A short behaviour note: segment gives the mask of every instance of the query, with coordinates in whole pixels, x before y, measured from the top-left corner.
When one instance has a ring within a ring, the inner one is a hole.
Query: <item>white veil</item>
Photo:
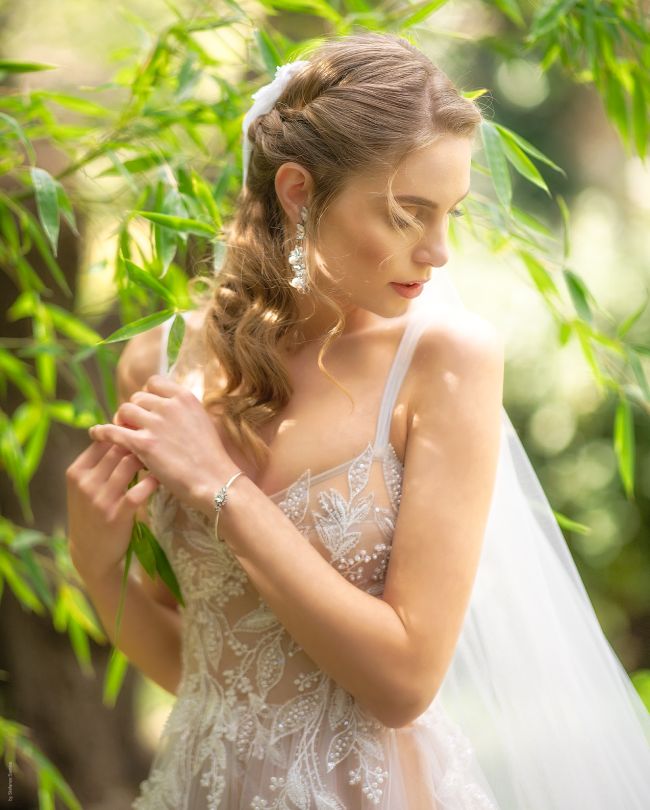
[[[474,750],[500,810],[650,810],[650,716],[602,630],[558,524],[530,462],[506,412],[502,408],[502,436],[496,481],[478,570],[459,642],[442,687],[432,704],[440,701],[445,714],[459,726]],[[436,270],[420,297],[414,300],[415,316],[425,322],[439,306],[465,308],[446,268]]]

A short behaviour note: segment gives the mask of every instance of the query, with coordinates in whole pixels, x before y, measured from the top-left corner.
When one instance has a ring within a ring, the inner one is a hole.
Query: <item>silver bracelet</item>
[[[220,511],[226,502],[228,489],[237,477],[241,475],[245,475],[246,473],[240,470],[231,477],[224,486],[221,487],[214,495],[213,499],[216,515],[214,527],[215,534],[218,542],[225,542],[218,536],[217,529]]]

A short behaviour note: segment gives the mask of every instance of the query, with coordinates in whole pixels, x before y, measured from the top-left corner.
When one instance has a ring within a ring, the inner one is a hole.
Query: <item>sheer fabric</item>
[[[143,783],[132,810],[297,810],[367,810],[577,810],[646,810],[650,805],[650,717],[602,632],[552,511],[504,409],[497,477],[478,573],[458,646],[440,691],[426,711],[411,724],[398,730],[386,727],[313,663],[269,610],[226,545],[215,543],[212,520],[182,505],[161,486],[150,499],[151,522],[184,590],[182,672],[177,699],[165,725],[149,777]],[[437,271],[425,294],[412,302],[406,327],[383,388],[373,439],[360,435],[358,455],[327,471],[306,471],[287,488],[270,496],[306,538],[346,579],[375,596],[382,594],[401,493],[403,467],[389,439],[391,418],[398,393],[422,330],[450,306],[462,306],[445,271]],[[178,361],[168,372],[201,397],[203,357],[184,343]],[[423,526],[424,542],[435,542],[432,528]],[[160,371],[167,373],[163,340]]]

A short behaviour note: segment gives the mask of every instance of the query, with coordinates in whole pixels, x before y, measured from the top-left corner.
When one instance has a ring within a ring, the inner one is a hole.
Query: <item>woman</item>
[[[492,326],[454,303],[443,272],[449,218],[469,189],[471,154],[481,114],[422,53],[398,36],[366,33],[328,41],[306,60],[283,66],[244,120],[244,187],[231,229],[228,253],[209,300],[188,317],[189,332],[169,376],[164,362],[169,324],[131,340],[119,362],[122,401],[112,424],[92,428],[93,444],[68,468],[71,556],[107,629],[113,625],[132,518],[148,503],[151,524],[179,579],[186,605],[180,610],[162,584],[131,577],[119,646],[141,670],[178,696],[134,810],[245,808],[496,810],[642,809],[650,798],[650,729],[641,702],[601,633],[547,504],[522,465],[526,460],[502,408],[503,348]],[[127,490],[136,471],[149,473]]]

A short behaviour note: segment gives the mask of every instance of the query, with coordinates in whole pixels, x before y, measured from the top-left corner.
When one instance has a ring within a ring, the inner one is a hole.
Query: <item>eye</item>
[[[453,209],[449,212],[451,216],[457,217],[461,217],[464,216],[464,211],[463,213],[462,209],[456,208],[457,209]]]
[[[397,216],[395,218],[395,224],[397,228],[402,229],[408,228],[413,226],[410,222],[401,217]],[[411,212],[407,212],[412,215],[416,222],[422,223],[421,219],[415,215],[415,211]]]

